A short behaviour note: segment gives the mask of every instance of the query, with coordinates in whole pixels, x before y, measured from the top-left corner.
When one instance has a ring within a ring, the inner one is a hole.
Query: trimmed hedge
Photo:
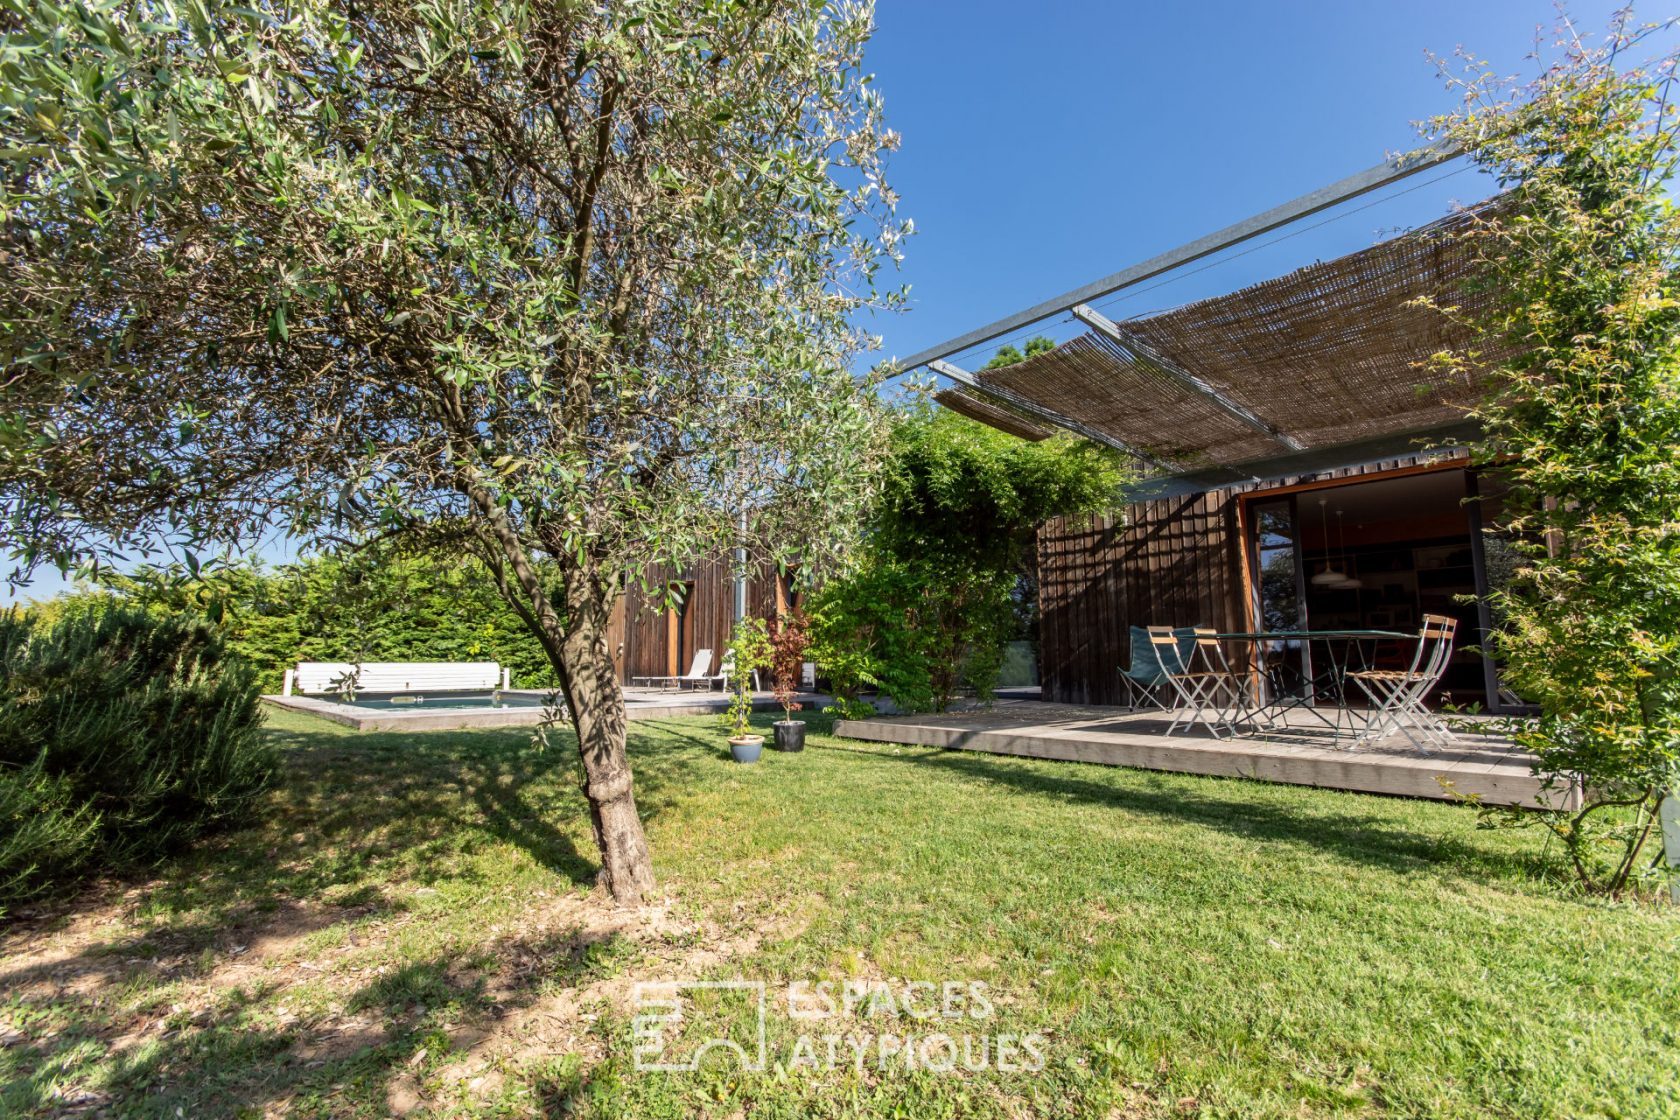
[[[261,733],[260,695],[253,674],[203,621],[116,608],[41,625],[28,615],[0,619],[0,823],[0,904],[64,885],[80,876],[148,867],[210,829],[245,822],[276,772],[276,757]]]
[[[510,668],[517,687],[550,687],[559,683],[541,645],[496,589],[492,576],[476,558],[439,552],[408,552],[387,545],[312,557],[276,568],[244,563],[191,573],[181,568],[146,568],[109,580],[109,590],[69,593],[39,605],[39,613],[50,618],[101,612],[115,605],[143,608],[155,614],[208,616],[234,652],[254,666],[264,691],[279,692],[284,670],[301,661],[496,661]]]

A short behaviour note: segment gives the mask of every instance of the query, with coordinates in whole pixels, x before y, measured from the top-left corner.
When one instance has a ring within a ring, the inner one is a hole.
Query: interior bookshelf
[[[1475,607],[1464,599],[1475,594],[1475,574],[1470,544],[1466,537],[1448,539],[1387,545],[1351,546],[1340,555],[1309,554],[1306,558],[1308,572],[1321,571],[1326,561],[1335,560],[1335,566],[1360,581],[1361,587],[1345,589],[1308,585],[1308,614],[1313,629],[1372,629],[1416,633],[1425,613],[1457,617],[1462,628],[1447,682],[1449,688],[1471,687],[1480,681],[1480,660],[1469,648],[1474,645]]]

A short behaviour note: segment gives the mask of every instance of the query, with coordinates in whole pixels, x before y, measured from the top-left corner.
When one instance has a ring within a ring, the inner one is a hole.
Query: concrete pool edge
[[[479,708],[435,708],[431,710],[375,711],[316,697],[265,695],[262,700],[277,708],[305,713],[360,731],[416,731],[524,727],[533,727],[541,723],[546,709],[539,706],[497,709]],[[629,719],[663,718],[721,713],[728,706],[725,694],[685,694],[644,690],[626,690],[626,714]],[[830,703],[830,697],[802,692],[797,699],[807,710]],[[754,698],[754,711],[771,711],[780,707],[769,693],[759,693]],[[516,695],[541,697],[547,695],[546,690],[513,689],[508,691]]]

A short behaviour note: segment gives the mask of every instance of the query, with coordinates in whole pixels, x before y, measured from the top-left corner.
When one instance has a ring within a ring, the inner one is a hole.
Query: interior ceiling
[[[1318,532],[1320,523],[1320,500],[1333,532],[1338,511],[1342,513],[1345,525],[1350,530],[1444,514],[1462,514],[1466,488],[1464,470],[1448,469],[1303,492],[1298,497],[1299,516],[1303,527]]]
[[[1160,475],[1196,481],[1199,488],[1310,470],[1315,459],[1330,463],[1338,449],[1383,443],[1383,458],[1408,436],[1468,436],[1467,409],[1483,394],[1481,384],[1428,359],[1478,341],[1472,331],[1418,300],[1423,297],[1473,315],[1492,295],[1474,284],[1473,248],[1459,234],[1484,205],[1344,257],[1316,264],[1233,293],[1119,324],[1121,339],[1093,331],[1019,363],[973,375],[980,388],[947,405],[989,423],[972,402],[991,405],[1007,424],[1047,430],[1052,422],[1021,407],[1023,402],[1083,425],[1154,464]],[[1483,353],[1494,360],[1503,355],[1483,344]]]

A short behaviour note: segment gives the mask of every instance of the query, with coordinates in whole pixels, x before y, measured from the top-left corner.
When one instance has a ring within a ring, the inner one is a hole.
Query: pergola
[[[935,396],[946,407],[1026,439],[1043,439],[1060,427],[1122,451],[1144,463],[1149,478],[1131,491],[1135,497],[1154,497],[1366,463],[1473,438],[1477,429],[1466,413],[1483,388],[1430,357],[1477,342],[1470,330],[1423,300],[1473,316],[1491,295],[1474,281],[1474,254],[1461,232],[1485,204],[1374,246],[1233,292],[1159,314],[1116,322],[1095,311],[1085,300],[1131,282],[1124,273],[1012,317],[909,360],[957,383]],[[1128,271],[1151,276],[1453,157],[1452,149],[1436,148],[1372,169]],[[999,369],[970,373],[944,359],[977,340],[1060,310],[1070,311],[1088,331],[1049,351]]]

